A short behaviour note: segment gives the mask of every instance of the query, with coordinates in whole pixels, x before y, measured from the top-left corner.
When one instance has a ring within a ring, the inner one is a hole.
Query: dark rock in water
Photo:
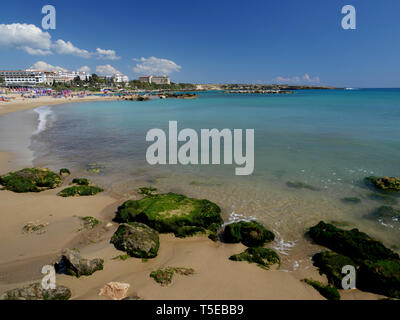
[[[396,177],[379,177],[371,176],[365,178],[365,183],[370,186],[372,186],[377,189],[382,191],[395,193],[400,192],[400,179]]]
[[[327,276],[329,283],[334,284],[338,288],[342,288],[342,280],[345,275],[342,272],[342,268],[347,265],[350,265],[356,267],[357,264],[351,259],[348,257],[334,252],[328,251],[323,251],[318,253],[313,256],[313,262],[314,266],[318,267],[320,274],[324,274]]]
[[[340,295],[336,287],[329,285],[325,285],[317,281],[310,279],[304,279],[303,281],[311,286],[315,289],[324,297],[328,300],[340,300]]]
[[[375,261],[383,259],[399,259],[399,255],[391,250],[385,247],[381,242],[374,239],[357,229],[353,229],[348,231],[340,229],[331,224],[327,224],[322,221],[315,226],[309,229],[307,234],[318,244],[326,247],[336,252],[350,257],[355,260],[368,260]]]
[[[77,277],[86,276],[90,276],[95,272],[103,269],[104,260],[98,258],[91,260],[86,259],[82,258],[77,250],[67,249],[63,251],[61,261],[55,265],[55,268],[58,273],[65,273],[65,274]]]
[[[347,198],[342,198],[341,201],[345,203],[347,203],[356,204],[361,203],[361,199],[360,199],[356,197],[345,197]]]
[[[90,181],[88,179],[84,178],[74,178],[72,181],[73,184],[76,184],[82,186],[88,186],[90,185]]]
[[[158,252],[159,246],[159,237],[157,231],[144,224],[140,223],[133,222],[131,223],[125,223],[120,225],[118,229],[112,237],[111,241],[117,249],[123,251],[127,252],[130,256],[140,258],[152,258],[156,257]]]
[[[58,193],[57,195],[63,197],[87,196],[92,196],[104,191],[103,189],[95,186],[91,186],[82,185],[78,186],[75,186],[67,188]]]
[[[269,269],[271,265],[278,264],[280,265],[280,259],[277,253],[271,249],[260,247],[253,247],[247,249],[243,252],[239,254],[232,255],[229,259],[233,261],[246,261],[250,263],[256,263],[260,267],[267,270]]]
[[[0,300],[66,300],[70,299],[71,295],[70,289],[64,286],[57,286],[56,289],[49,289],[47,290],[42,287],[41,283],[34,283],[22,288],[13,289],[6,292],[0,296]]]
[[[237,223],[233,223],[226,226],[223,233],[224,241],[228,243],[240,243],[240,242],[249,247],[256,247],[264,245],[267,242],[273,241],[275,237],[273,233],[260,224],[254,221],[248,222],[241,221]]]
[[[314,191],[320,191],[320,188],[315,187],[302,182],[289,182],[291,181],[287,182],[287,186],[290,188],[301,189],[306,189]]]
[[[59,175],[53,172],[48,169],[34,168],[27,168],[16,172],[11,172],[7,174],[0,177],[0,185],[4,185],[4,189],[18,193],[35,192],[39,192],[55,188],[61,185],[62,179]]]
[[[62,177],[66,177],[70,175],[71,173],[69,169],[63,168],[61,169],[60,170],[59,175]]]
[[[131,200],[127,201],[119,207],[114,220],[118,222],[140,222],[146,224],[161,233],[173,233],[179,237],[183,237],[190,236],[199,232],[204,232],[216,224],[220,226],[223,221],[220,214],[221,210],[216,204],[207,200],[201,200],[185,197],[187,196],[172,193],[166,194],[149,194],[140,200]]]
[[[384,222],[385,223],[391,223],[395,222],[396,223],[400,223],[400,209],[396,209],[390,206],[381,206],[368,215],[366,215],[366,218],[372,219]]]
[[[387,204],[393,204],[391,205],[397,204],[397,199],[386,194],[378,193],[372,193],[368,195],[368,198],[375,201],[383,202]]]

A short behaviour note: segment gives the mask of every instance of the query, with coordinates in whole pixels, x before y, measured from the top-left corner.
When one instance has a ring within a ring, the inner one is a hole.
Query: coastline
[[[98,296],[99,290],[109,281],[128,282],[131,286],[129,295],[137,295],[144,299],[245,299],[307,299],[322,299],[318,292],[299,280],[309,276],[317,280],[324,280],[315,268],[305,269],[295,273],[274,269],[266,271],[253,264],[232,262],[227,259],[231,254],[242,252],[245,246],[211,242],[206,236],[196,236],[192,238],[178,239],[171,235],[160,235],[161,245],[158,257],[147,262],[132,258],[125,261],[112,259],[122,253],[108,242],[118,225],[107,226],[111,221],[117,208],[123,201],[106,194],[94,197],[72,198],[65,199],[55,196],[62,188],[58,188],[38,194],[17,194],[7,191],[0,191],[0,232],[2,241],[0,247],[0,293],[43,278],[40,270],[44,265],[56,262],[63,248],[78,248],[84,257],[91,258],[102,257],[105,261],[105,269],[90,276],[78,279],[63,275],[57,275],[57,282],[67,286],[73,291],[72,299],[106,299]],[[172,285],[165,288],[160,286],[149,277],[150,272],[158,268],[169,266],[195,268],[195,276],[186,278],[176,277]],[[0,115],[44,106],[75,102],[110,100],[99,96],[99,99],[87,100],[80,98],[57,101],[28,101],[29,103],[10,103],[7,109],[0,109]],[[0,174],[23,168],[17,162],[18,156],[0,150]],[[24,234],[20,231],[27,222],[49,223],[44,234]],[[77,231],[81,228],[79,216],[92,216],[102,221],[101,225],[92,230]],[[380,296],[354,290],[349,292],[341,292],[343,299],[376,299]],[[72,180],[67,178],[63,185],[64,187]]]

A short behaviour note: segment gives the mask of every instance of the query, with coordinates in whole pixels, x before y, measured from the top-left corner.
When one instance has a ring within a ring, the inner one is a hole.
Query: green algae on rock
[[[102,222],[95,218],[90,216],[85,216],[87,217],[79,217],[79,219],[83,222],[84,226],[84,228],[88,229],[92,229],[97,225],[101,223]]]
[[[370,260],[374,261],[382,259],[399,259],[398,254],[387,248],[379,241],[372,238],[366,234],[356,229],[349,230],[349,231],[340,229],[331,224],[327,224],[321,221],[315,226],[309,229],[307,234],[318,244],[326,247],[336,252],[350,257],[355,260]]]
[[[61,169],[60,170],[59,175],[62,177],[66,177],[70,175],[71,173],[69,169],[63,168]]]
[[[92,196],[104,191],[103,189],[95,186],[73,186],[65,189],[58,193],[57,195],[63,197],[88,196]]]
[[[26,168],[19,171],[9,173],[0,177],[0,183],[4,188],[4,189],[18,193],[39,192],[47,190],[56,188],[60,186],[62,182],[62,178],[57,174],[53,172],[48,169],[36,168]]]
[[[275,237],[273,233],[260,224],[254,221],[249,222],[241,221],[240,222],[229,224],[225,227],[223,235],[224,237],[224,241],[228,243],[242,243],[248,247],[256,247],[264,245],[267,242],[273,241]]]
[[[208,230],[216,225],[220,226],[223,221],[220,214],[221,210],[217,205],[207,200],[200,200],[187,197],[183,195],[173,193],[148,195],[140,200],[128,200],[119,207],[114,220],[118,222],[140,222],[146,224],[161,233],[173,233],[178,237],[184,237]]]
[[[159,237],[157,231],[142,223],[131,222],[129,223],[122,223],[112,237],[111,241],[118,250],[124,251],[128,254],[133,257],[142,258],[152,258],[156,257],[158,252],[159,246]]]
[[[304,279],[303,281],[311,286],[315,289],[324,297],[328,300],[340,300],[340,295],[338,291],[335,286],[329,285],[325,285],[319,282],[312,279]]]
[[[369,176],[371,177],[366,177],[364,180],[366,184],[372,186],[377,189],[381,191],[395,193],[400,193],[400,179],[397,177],[383,177]]]
[[[166,286],[170,284],[175,273],[181,275],[192,275],[195,273],[194,269],[190,268],[174,267],[167,267],[167,268],[155,270],[150,273],[150,277],[154,279],[157,283],[161,284],[161,286]]]
[[[138,189],[138,193],[144,195],[153,195],[157,190],[157,188],[151,187],[143,187]]]
[[[88,179],[84,178],[74,178],[72,181],[73,184],[76,184],[82,186],[88,186],[90,185],[90,181]]]
[[[229,259],[233,261],[246,261],[250,263],[256,263],[260,267],[264,269],[269,270],[270,266],[276,264],[280,264],[280,259],[277,253],[271,249],[260,247],[252,247],[247,249],[243,252],[239,254],[232,255]]]
[[[81,256],[77,250],[65,249],[62,253],[61,259],[59,263],[55,264],[55,268],[57,272],[77,277],[86,276],[91,276],[95,271],[103,270],[104,260],[98,258],[91,260],[86,259],[81,257]]]
[[[0,296],[0,300],[66,300],[70,299],[72,294],[70,289],[64,286],[56,286],[56,289],[44,289],[41,283],[33,283],[22,288],[18,288],[10,290],[6,292]]]

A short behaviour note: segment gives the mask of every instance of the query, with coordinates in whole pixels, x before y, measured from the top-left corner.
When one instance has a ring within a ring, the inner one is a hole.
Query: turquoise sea
[[[362,182],[363,178],[370,175],[387,176],[400,176],[400,89],[359,89],[355,90],[311,90],[297,91],[291,95],[224,94],[219,92],[200,93],[199,100],[156,99],[145,102],[121,101],[71,104],[66,106],[43,107],[36,111],[40,116],[38,128],[32,138],[31,148],[34,152],[35,164],[54,168],[69,167],[106,187],[109,193],[123,199],[130,197],[138,186],[153,185],[164,191],[180,192],[196,197],[207,198],[218,203],[223,209],[224,218],[228,219],[232,212],[257,218],[279,234],[277,245],[284,251],[301,243],[303,234],[307,227],[321,220],[347,222],[383,240],[389,245],[400,246],[400,221],[382,222],[367,219],[366,215],[382,205],[390,205],[399,209],[400,198],[390,200],[390,204],[370,198],[372,192]],[[151,143],[145,140],[147,131],[153,128],[160,128],[168,132],[168,123],[171,119],[178,121],[178,129],[255,129],[255,170],[252,176],[235,176],[234,166],[218,165],[200,165],[192,166],[172,165],[152,167],[146,163],[146,149]],[[288,181],[306,183],[320,190],[288,188]],[[345,203],[340,200],[345,197],[358,197],[362,201],[358,204]],[[96,166],[100,168],[100,174],[94,176],[86,169]]]

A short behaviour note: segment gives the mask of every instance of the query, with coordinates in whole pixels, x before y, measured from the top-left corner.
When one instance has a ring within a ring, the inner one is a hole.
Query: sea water
[[[39,109],[38,129],[32,137],[31,147],[34,152],[35,164],[56,169],[67,167],[86,176],[107,189],[110,194],[126,199],[133,195],[136,187],[153,185],[164,192],[170,191],[179,192],[195,197],[209,199],[221,206],[225,222],[239,216],[245,219],[257,219],[279,234],[275,246],[283,251],[291,249],[298,241],[302,241],[305,230],[321,220],[346,222],[351,226],[357,227],[395,247],[400,245],[399,223],[388,226],[366,218],[369,213],[385,204],[368,198],[371,192],[362,182],[365,176],[400,176],[400,89],[361,89],[357,90],[312,90],[296,91],[292,94],[271,95],[251,94],[226,94],[219,92],[200,93],[197,100],[157,99],[143,102],[127,101],[80,103],[53,107],[51,116],[48,108]],[[167,132],[170,120],[178,121],[179,129],[190,128],[198,131],[202,129],[255,129],[255,170],[251,176],[235,176],[234,166],[224,165],[179,165],[151,166],[146,163],[146,149],[151,143],[146,141],[146,134],[150,129],[159,128]],[[302,182],[312,186],[318,190],[288,188],[287,182]],[[345,203],[340,200],[346,197],[358,197],[362,201],[358,204]],[[100,173],[96,175],[87,170],[94,167],[100,168]],[[398,204],[392,207],[400,208]]]

